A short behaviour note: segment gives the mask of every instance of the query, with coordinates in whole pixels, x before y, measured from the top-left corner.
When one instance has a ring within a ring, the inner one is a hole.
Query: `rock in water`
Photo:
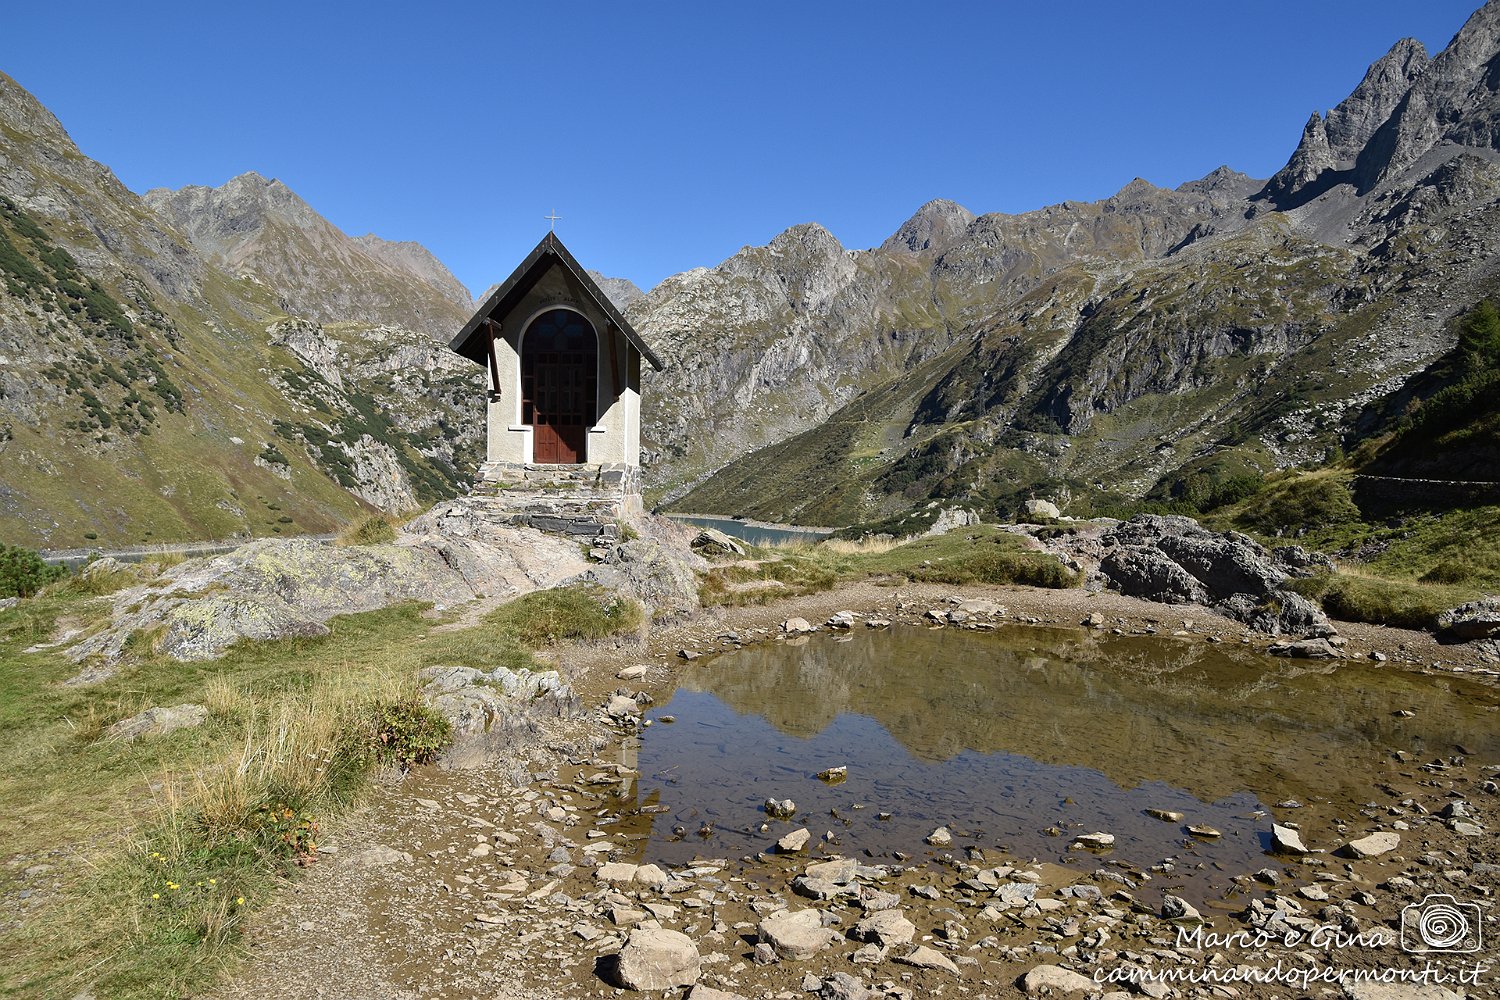
[[[639,928],[632,930],[626,943],[619,953],[616,974],[619,985],[631,990],[662,990],[695,985],[700,973],[700,959],[698,951],[692,940],[680,932],[662,929]]]
[[[814,627],[805,618],[797,617],[793,617],[784,621],[782,625],[783,631],[787,634],[800,634],[814,631]]]
[[[1309,853],[1302,841],[1299,832],[1294,829],[1278,824],[1273,824],[1272,838],[1273,842],[1273,849],[1278,853],[1300,855]]]
[[[810,832],[804,827],[789,833],[780,838],[777,843],[778,850],[784,853],[793,853],[803,850],[806,846],[810,839]]]
[[[945,847],[951,845],[952,841],[952,837],[950,831],[945,827],[938,827],[925,838],[925,842],[931,846],[940,847]]]
[[[770,944],[779,958],[790,960],[801,960],[809,958],[842,938],[837,933],[823,926],[819,911],[808,909],[796,911],[779,911],[761,921],[757,932],[761,942]]]
[[[797,808],[795,802],[790,799],[777,800],[773,798],[766,800],[763,807],[767,816],[777,819],[790,819],[795,813]]]
[[[1337,852],[1344,856],[1360,859],[1368,859],[1378,857],[1396,849],[1400,842],[1400,835],[1392,832],[1377,832],[1350,842]]]
[[[1080,847],[1092,850],[1108,850],[1113,848],[1116,838],[1111,834],[1100,832],[1078,835],[1073,841],[1071,846]]]

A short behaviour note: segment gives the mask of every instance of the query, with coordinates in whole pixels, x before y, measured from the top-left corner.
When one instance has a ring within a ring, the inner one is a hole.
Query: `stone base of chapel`
[[[619,519],[642,511],[640,467],[613,463],[565,465],[486,463],[480,469],[473,495],[483,500],[486,507],[504,522],[585,539],[616,539],[619,534]]]

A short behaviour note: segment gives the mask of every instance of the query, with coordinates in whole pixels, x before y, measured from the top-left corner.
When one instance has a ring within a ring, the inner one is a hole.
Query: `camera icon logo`
[[[1401,913],[1401,948],[1408,953],[1452,953],[1461,954],[1478,952],[1482,945],[1482,914],[1478,904],[1460,902],[1450,894],[1428,894],[1422,902],[1404,907]]]

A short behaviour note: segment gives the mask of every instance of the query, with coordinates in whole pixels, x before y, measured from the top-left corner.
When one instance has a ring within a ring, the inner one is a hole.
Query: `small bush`
[[[0,599],[12,597],[31,597],[48,584],[65,576],[67,572],[66,567],[46,563],[36,551],[16,546],[10,546],[0,543]]]
[[[336,544],[346,546],[385,544],[393,542],[396,537],[396,525],[391,518],[383,514],[371,514],[348,526],[338,534],[335,540]]]
[[[568,640],[596,641],[610,636],[638,631],[644,620],[644,612],[640,605],[630,599],[612,594],[597,586],[578,586],[533,592],[516,599],[488,614],[484,620],[504,636],[525,646],[540,647]]]
[[[371,710],[371,726],[376,760],[405,769],[415,765],[431,763],[451,741],[452,731],[449,720],[422,702],[419,697],[413,695],[398,700],[379,703]]]

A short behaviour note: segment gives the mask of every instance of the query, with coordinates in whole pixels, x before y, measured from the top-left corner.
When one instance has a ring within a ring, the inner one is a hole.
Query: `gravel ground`
[[[1188,962],[1193,956],[1162,946],[1158,904],[1118,898],[1119,884],[1094,879],[1104,899],[1073,898],[1052,867],[970,851],[939,878],[928,868],[900,872],[862,871],[855,884],[861,905],[884,892],[894,893],[925,941],[961,962],[962,976],[887,962],[851,965],[852,941],[817,959],[760,966],[750,961],[755,923],[775,905],[822,906],[849,924],[860,917],[845,904],[812,904],[788,891],[804,861],[791,859],[725,860],[723,870],[685,876],[675,892],[597,883],[585,848],[600,796],[590,787],[608,779],[619,734],[594,716],[550,724],[535,741],[515,748],[537,780],[517,789],[496,769],[445,772],[428,768],[385,785],[325,838],[323,859],[251,921],[248,962],[217,996],[564,998],[616,994],[596,976],[593,958],[617,948],[624,933],[607,919],[608,907],[661,906],[660,926],[689,932],[704,959],[702,982],[756,997],[799,998],[804,974],[854,973],[892,996],[1021,996],[1018,979],[1035,965],[1093,957],[1097,969],[1134,949],[1157,950]],[[1006,587],[886,586],[860,583],[760,607],[716,609],[656,627],[648,644],[564,649],[554,655],[588,707],[599,705],[620,686],[614,672],[627,663],[654,663],[641,687],[662,702],[684,661],[678,654],[722,648],[721,634],[735,630],[744,642],[773,636],[788,616],[818,623],[842,609],[912,620],[956,597],[989,599],[1007,607],[1007,621],[1075,625],[1096,611],[1107,619],[1102,627],[1268,644],[1270,640],[1203,608],[1158,605],[1113,594]],[[1320,885],[1334,905],[1368,926],[1383,908],[1421,898],[1420,889],[1443,886],[1486,899],[1495,893],[1495,837],[1462,838],[1426,815],[1456,796],[1487,799],[1480,786],[1494,777],[1477,762],[1451,761],[1436,769],[1396,764],[1371,795],[1372,808],[1349,835],[1385,828],[1386,815],[1414,820],[1399,854],[1348,864],[1309,859],[1278,892],[1314,913]],[[962,880],[1003,863],[1020,865],[1067,922],[1049,912],[1006,918],[991,932],[948,927],[955,906],[980,906]],[[1423,633],[1343,624],[1347,655],[1385,654],[1394,669],[1468,673],[1494,684],[1493,668],[1461,646],[1441,646]],[[1346,830],[1307,831],[1311,846],[1333,848]],[[1388,881],[1397,871],[1412,872],[1409,888]],[[931,883],[938,898],[912,894],[913,888]],[[1311,896],[1290,897],[1298,884],[1314,886]],[[1348,960],[1368,964],[1380,959],[1368,954]],[[1295,990],[1240,995],[1301,995]],[[1074,955],[1058,954],[1071,939]],[[683,906],[696,893],[705,903]]]

